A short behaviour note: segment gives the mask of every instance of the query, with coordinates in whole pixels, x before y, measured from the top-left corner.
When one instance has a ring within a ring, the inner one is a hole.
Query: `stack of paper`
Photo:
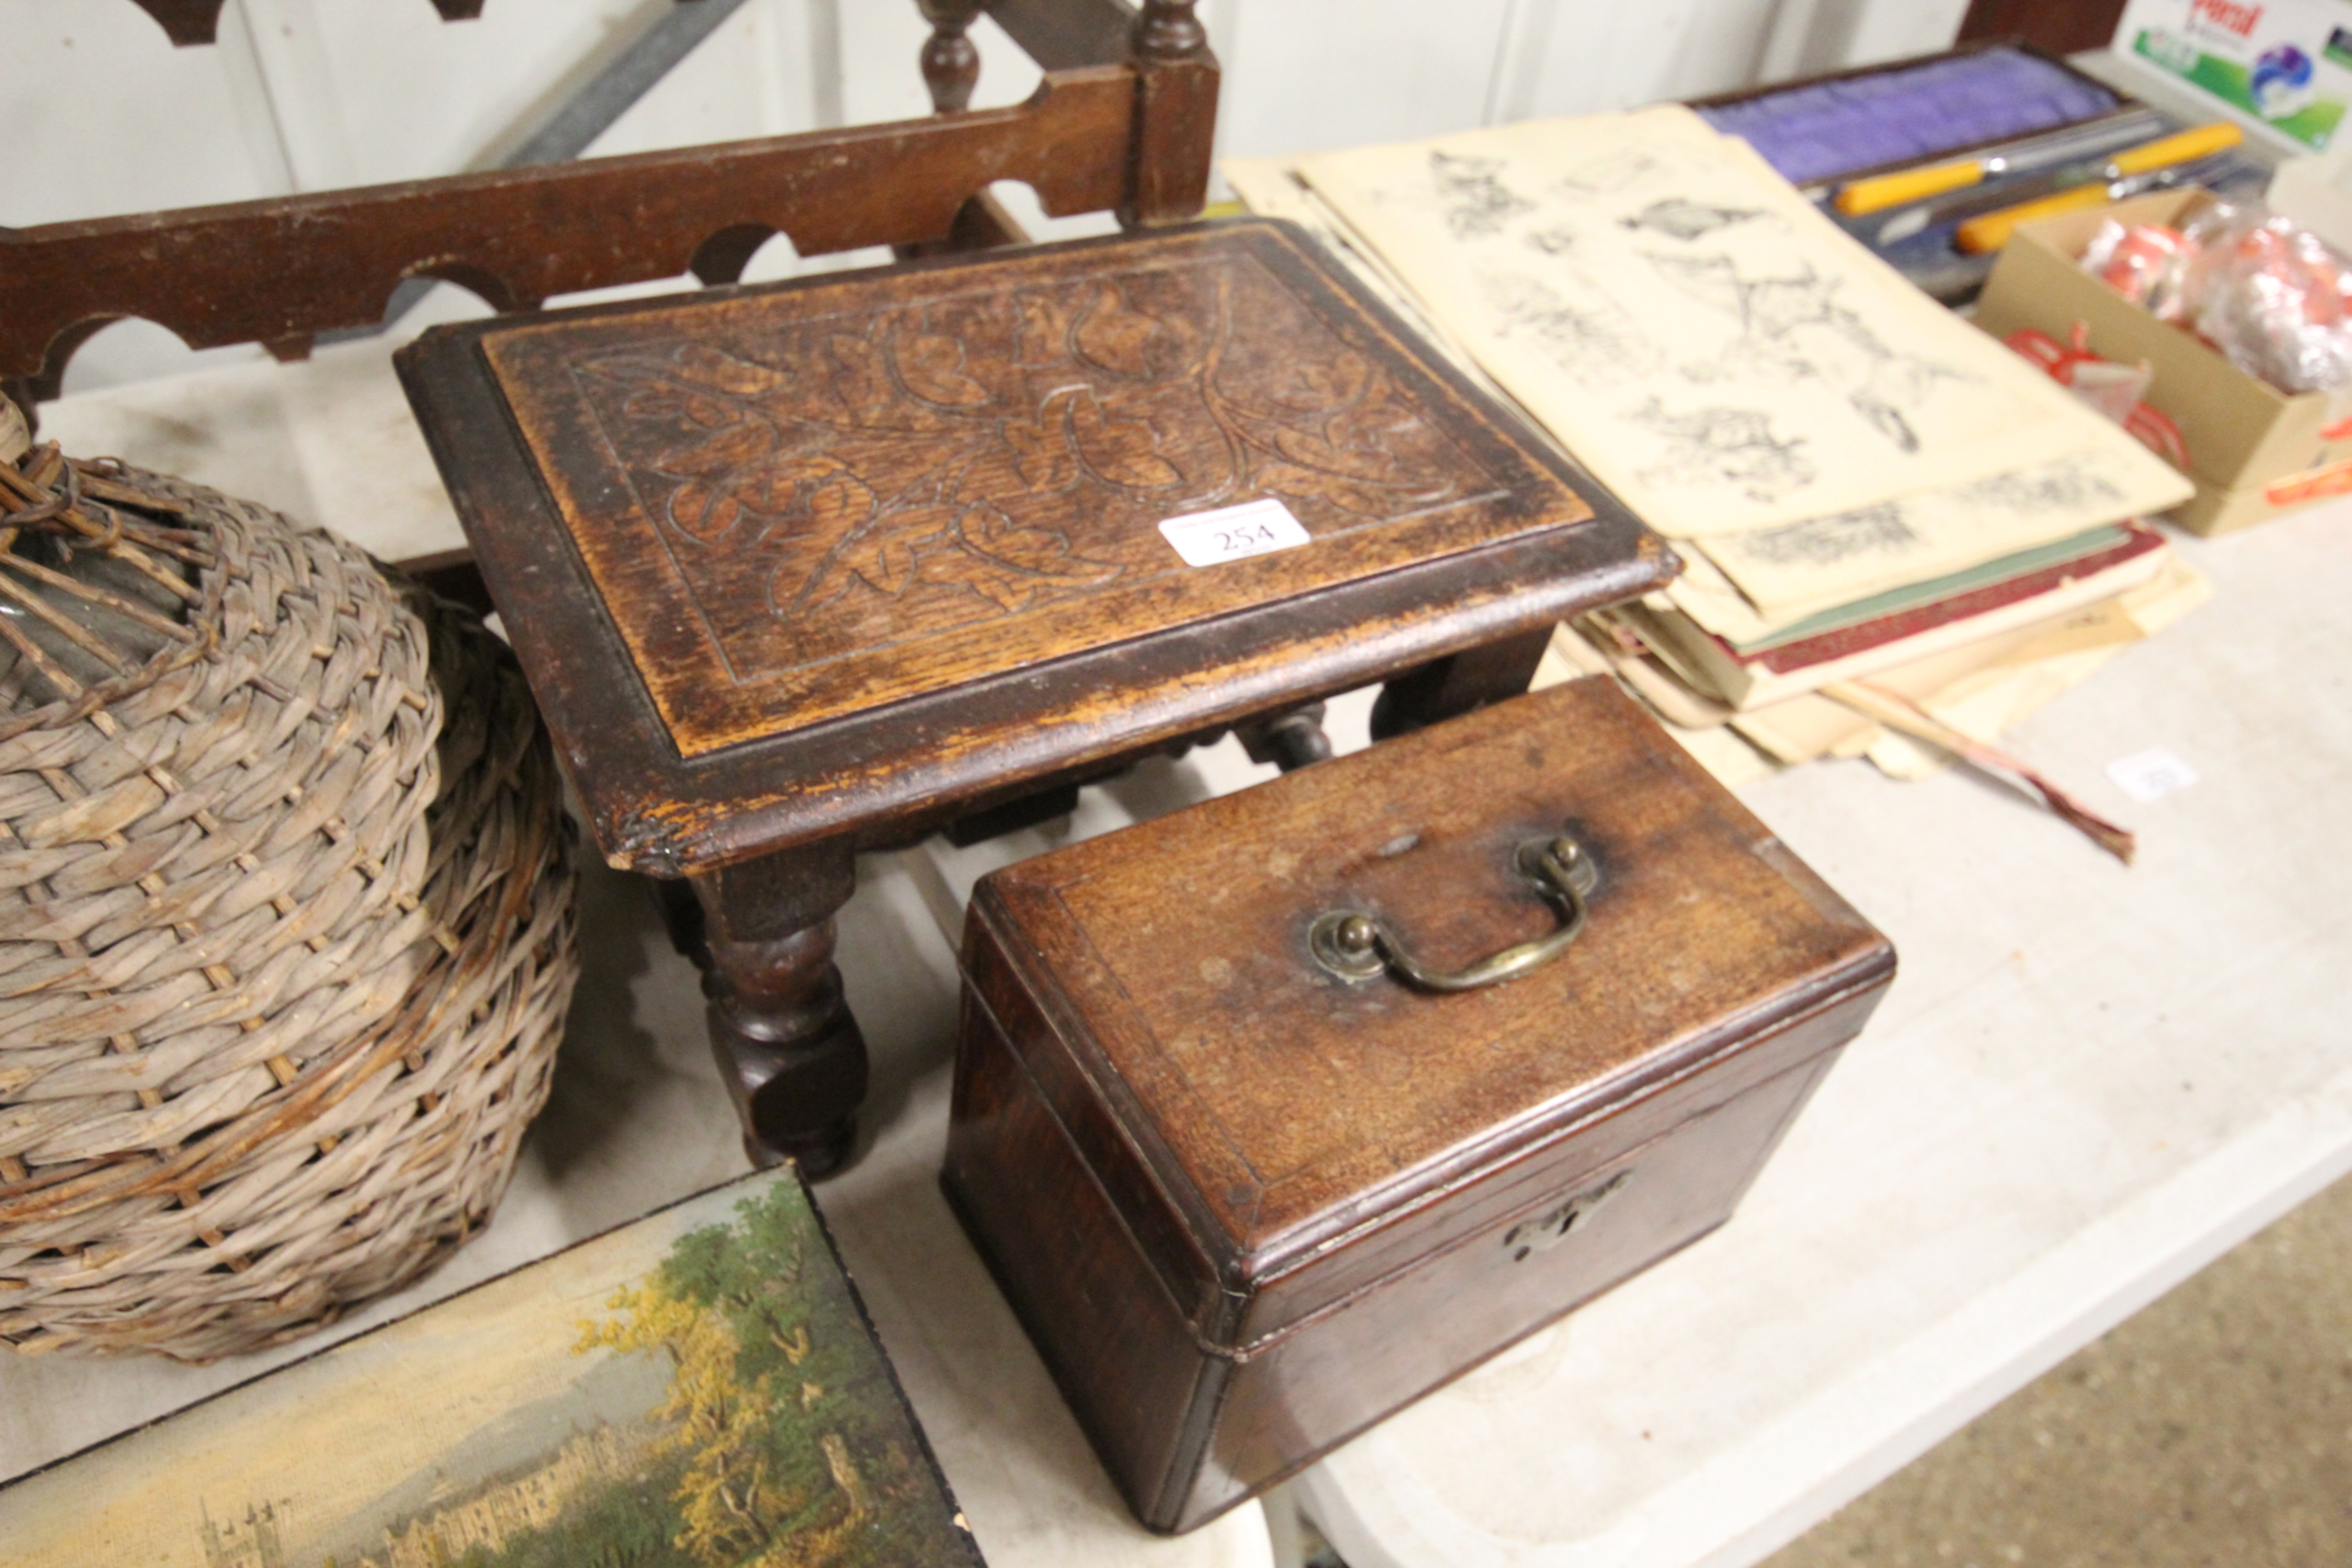
[[[1631,113],[1528,123],[1407,144],[1224,166],[1247,205],[1316,227],[1373,284],[1676,544],[1689,569],[1668,589],[1584,626],[1589,649],[1686,725],[1731,728],[1766,758],[1785,762],[1880,742],[1880,727],[1845,702],[1812,694],[1870,682],[1927,707],[1964,707],[1977,724],[2014,716],[2015,703],[1982,692],[2043,690],[2049,668],[2079,670],[2195,603],[2202,588],[2139,517],[2186,500],[2191,488],[2176,471],[2022,359],[1929,300],[1826,219],[1747,147],[1675,105]]]

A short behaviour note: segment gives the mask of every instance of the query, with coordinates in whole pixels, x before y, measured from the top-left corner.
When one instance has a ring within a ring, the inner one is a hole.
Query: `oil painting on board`
[[[0,1489],[0,1568],[132,1563],[163,1568],[895,1568],[981,1563],[801,1183],[788,1173],[738,1182],[588,1241]]]

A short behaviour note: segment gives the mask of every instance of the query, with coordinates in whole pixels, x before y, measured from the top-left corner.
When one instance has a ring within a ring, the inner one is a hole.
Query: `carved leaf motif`
[[[689,479],[670,495],[667,509],[670,521],[683,532],[706,546],[723,539],[740,518],[741,509],[731,493],[699,478]]]
[[[901,381],[915,396],[948,406],[967,407],[992,401],[988,388],[963,373],[965,355],[962,345],[951,336],[901,331],[896,341],[896,360]]]
[[[1076,342],[1080,353],[1089,362],[1114,374],[1132,379],[1145,379],[1151,374],[1152,349],[1164,330],[1153,317],[1128,307],[1117,288],[1108,280],[1099,284],[1076,330]]]
[[[719,398],[688,392],[676,399],[677,411],[692,422],[706,428],[716,429],[736,423],[744,416],[739,405]]]
[[[817,482],[809,494],[810,535],[823,539],[844,537],[866,521],[876,510],[876,499],[871,489],[854,473],[832,464],[835,470]]]
[[[953,430],[959,423],[901,390],[901,382],[894,377],[882,346],[871,338],[849,333],[835,333],[827,338],[827,352],[837,369],[826,380],[832,396],[847,416],[847,425],[856,429],[914,436]],[[834,416],[814,409],[809,416],[834,423]],[[988,394],[974,382],[971,385],[984,402]]]
[[[1092,584],[1118,575],[1122,567],[1075,556],[1068,538],[1059,531],[1021,527],[993,505],[983,504],[968,509],[958,522],[963,538],[996,558],[1046,578],[1058,586]]]
[[[1349,406],[1363,395],[1370,369],[1361,356],[1345,352],[1328,363],[1310,360],[1299,363],[1276,395],[1286,405],[1305,413],[1327,413]]]
[[[739,469],[715,486],[700,479],[689,479],[671,499],[672,520],[705,546],[727,542],[729,531],[746,515],[761,520],[762,539],[781,525],[800,548],[793,552],[803,559],[810,550],[823,551],[856,530],[875,510],[873,493],[837,460],[818,455],[785,453],[773,455]],[[690,504],[699,509],[698,525],[684,514]]]
[[[1025,608],[1043,593],[1097,584],[1119,574],[1120,566],[1073,556],[1066,537],[1055,531],[1019,528],[996,507],[984,503],[964,509],[946,541],[951,547],[925,554],[922,572],[926,582],[963,586],[1009,613]]]
[[[1319,405],[1309,418],[1248,409],[1211,387],[1212,401],[1243,439],[1273,459],[1261,461],[1253,481],[1261,489],[1297,499],[1321,499],[1359,515],[1381,516],[1441,499],[1454,489],[1442,461],[1427,461],[1428,432],[1394,397],[1389,382],[1349,353],[1323,367],[1303,368],[1292,381],[1292,389],[1312,391]]]
[[[624,413],[631,418],[665,423],[688,422],[709,430],[734,424],[744,416],[739,405],[719,398],[687,390],[677,384],[665,381],[651,388],[632,394],[624,405]]]
[[[829,379],[830,388],[840,403],[854,415],[876,421],[887,416],[896,402],[895,390],[877,347],[865,338],[838,332],[828,339],[828,353],[838,368]]]
[[[1059,302],[1044,294],[1025,293],[1017,296],[1016,363],[1033,367],[1059,363],[1066,359],[1070,323],[1068,313]]]
[[[892,530],[874,491],[857,474],[833,458],[804,454],[779,466],[768,487],[768,498],[784,501],[781,535],[791,546],[771,582],[771,599],[785,614],[796,613],[816,599],[836,597],[850,577],[863,577],[895,594],[906,585],[911,560],[905,548],[890,555],[890,540],[911,537]]]
[[[1014,454],[1014,468],[1023,484],[1033,493],[1063,489],[1077,480],[1077,467],[1065,427],[1066,408],[1074,391],[1066,387],[1047,395],[1034,420],[1007,419],[1001,427],[1004,439]]]
[[[1399,472],[1392,454],[1350,450],[1313,431],[1285,426],[1272,432],[1273,445],[1287,460],[1376,486],[1408,489],[1421,488],[1413,475]]]
[[[745,469],[736,475],[731,492],[746,509],[773,517],[791,514],[804,502],[816,532],[826,534],[840,532],[864,520],[875,506],[872,492],[856,475],[836,459],[818,454],[788,452]]]
[[[1411,462],[1409,454],[1429,450],[1436,437],[1421,416],[1393,395],[1393,389],[1384,382],[1375,384],[1372,395],[1359,399],[1326,422],[1326,432],[1335,447],[1350,451],[1385,454],[1392,466]]]
[[[964,588],[996,606],[1000,611],[1010,613],[1024,609],[1036,595],[1041,583],[961,542],[927,558],[924,563],[924,580],[938,586]]]
[[[722,474],[766,455],[775,443],[776,431],[762,420],[748,420],[720,428],[703,440],[665,452],[658,460],[659,470],[670,474],[709,477]]]
[[[710,430],[741,422],[749,413],[723,383],[750,385],[751,374],[771,377],[775,374],[720,353],[693,346],[677,355],[616,354],[588,361],[580,367],[588,374],[612,381],[629,390],[622,408],[628,417],[665,423],[688,422]]]
[[[916,578],[919,566],[913,542],[898,532],[885,535],[854,569],[854,573],[873,586],[893,595],[902,593]]]
[[[1132,489],[1160,489],[1183,482],[1181,471],[1160,453],[1158,431],[1145,419],[1118,420],[1106,411],[1090,387],[1076,389],[1067,405],[1066,423],[1073,447],[1090,470],[1108,482]]]
[[[774,394],[789,385],[788,379],[776,370],[698,342],[680,349],[672,361],[677,376],[690,383],[738,396],[758,396]]]
[[[843,510],[833,512],[834,499],[822,486],[811,495],[812,538],[824,542],[824,552],[793,592],[785,593],[780,573],[775,599],[789,614],[809,605],[831,603],[860,581],[883,594],[899,595],[919,579],[924,553],[953,526],[954,504],[941,495],[942,480],[933,475],[883,503],[859,477],[844,468],[832,481],[856,493],[842,495]]]

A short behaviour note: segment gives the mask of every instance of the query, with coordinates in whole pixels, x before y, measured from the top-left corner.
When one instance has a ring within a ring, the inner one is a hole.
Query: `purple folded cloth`
[[[1801,184],[1863,169],[1931,157],[1937,153],[2074,123],[2106,112],[2119,104],[2115,93],[2050,61],[2014,49],[1993,47],[1870,75],[1815,83],[1699,110],[1717,130],[1745,138],[1784,178]]]

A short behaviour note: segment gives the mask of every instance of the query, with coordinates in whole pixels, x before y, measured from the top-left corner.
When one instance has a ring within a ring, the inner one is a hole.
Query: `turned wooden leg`
[[[705,932],[705,922],[702,909],[691,882],[665,879],[649,879],[662,915],[665,927],[674,951],[706,973],[711,965]]]
[[[1374,740],[1389,739],[1525,692],[1551,638],[1553,627],[1544,627],[1434,660],[1386,683],[1370,716],[1370,733]]]
[[[709,1033],[719,1068],[742,1122],[747,1154],[763,1167],[790,1156],[812,1178],[828,1173],[845,1161],[856,1135],[856,1112],[867,1089],[867,1059],[864,1040],[847,1007],[834,959],[835,914],[855,889],[854,860],[846,845],[825,844],[783,852],[692,879],[693,890],[702,913]]]

